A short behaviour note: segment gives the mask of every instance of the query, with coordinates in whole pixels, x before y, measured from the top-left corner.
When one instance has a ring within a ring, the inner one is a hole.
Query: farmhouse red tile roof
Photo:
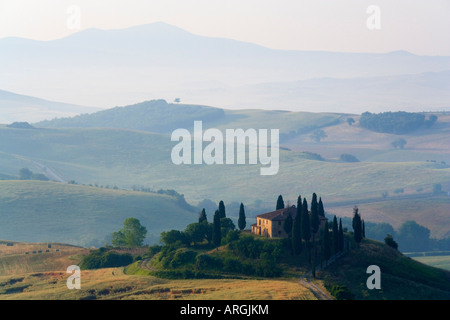
[[[296,214],[296,207],[294,206],[290,206],[292,207],[277,210],[272,212],[265,213],[260,215],[257,215],[258,218],[267,219],[272,221],[281,220],[285,220],[287,216],[288,213],[290,213],[292,218],[295,218]]]
[[[297,211],[295,206],[290,206],[292,207],[282,209],[258,215],[255,217],[274,221],[284,220],[287,218],[287,214],[290,213],[291,217],[294,219],[296,215],[296,211]],[[327,218],[323,216],[319,216],[320,221],[321,220],[328,220]]]

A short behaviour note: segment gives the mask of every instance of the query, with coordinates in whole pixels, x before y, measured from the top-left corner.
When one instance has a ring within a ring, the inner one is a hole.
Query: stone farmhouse
[[[281,209],[275,211],[262,214],[256,216],[256,224],[251,224],[251,232],[254,234],[271,238],[277,237],[282,238],[288,237],[288,235],[283,228],[284,222],[287,219],[288,215],[291,215],[292,219],[295,219],[296,213],[296,206],[294,205],[287,208]],[[319,216],[320,221],[319,232],[324,229],[327,223],[328,219],[325,217]]]

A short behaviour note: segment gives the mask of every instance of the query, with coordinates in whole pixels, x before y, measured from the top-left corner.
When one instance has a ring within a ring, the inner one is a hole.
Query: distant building
[[[295,220],[297,208],[293,205],[292,207],[277,210],[275,211],[262,214],[256,216],[256,224],[251,224],[251,231],[253,234],[271,238],[277,237],[281,238],[285,238],[289,236],[285,231],[283,227],[285,221],[290,214],[292,219]],[[322,216],[319,216],[320,221],[319,232],[326,226],[328,219]]]

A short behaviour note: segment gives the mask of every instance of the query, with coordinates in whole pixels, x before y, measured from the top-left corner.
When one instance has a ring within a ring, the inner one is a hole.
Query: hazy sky
[[[115,29],[161,21],[177,26],[196,34],[217,37],[222,37],[251,42],[278,49],[344,51],[349,52],[387,52],[397,50],[406,50],[416,54],[433,55],[450,55],[449,27],[450,1],[446,0],[294,0],[121,0],[0,0],[0,37],[16,36],[41,40],[49,40],[63,37],[86,28]],[[379,9],[379,29],[369,30],[366,20],[374,18],[373,11],[367,12],[369,5],[376,5]],[[71,5],[79,9],[80,29],[74,28],[74,24],[70,22],[77,13],[71,10]]]

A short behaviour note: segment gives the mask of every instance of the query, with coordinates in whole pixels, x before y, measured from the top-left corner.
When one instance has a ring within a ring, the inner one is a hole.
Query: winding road
[[[52,180],[63,183],[67,183],[67,181],[65,180],[56,173],[51,169],[45,165],[41,163],[36,161],[19,155],[11,154],[10,155],[18,159],[30,162],[32,163],[40,169],[45,172],[46,176],[51,180]]]
[[[309,289],[318,300],[333,300],[335,299],[311,281],[312,273],[313,272],[309,271],[300,279],[300,283],[305,287]]]

